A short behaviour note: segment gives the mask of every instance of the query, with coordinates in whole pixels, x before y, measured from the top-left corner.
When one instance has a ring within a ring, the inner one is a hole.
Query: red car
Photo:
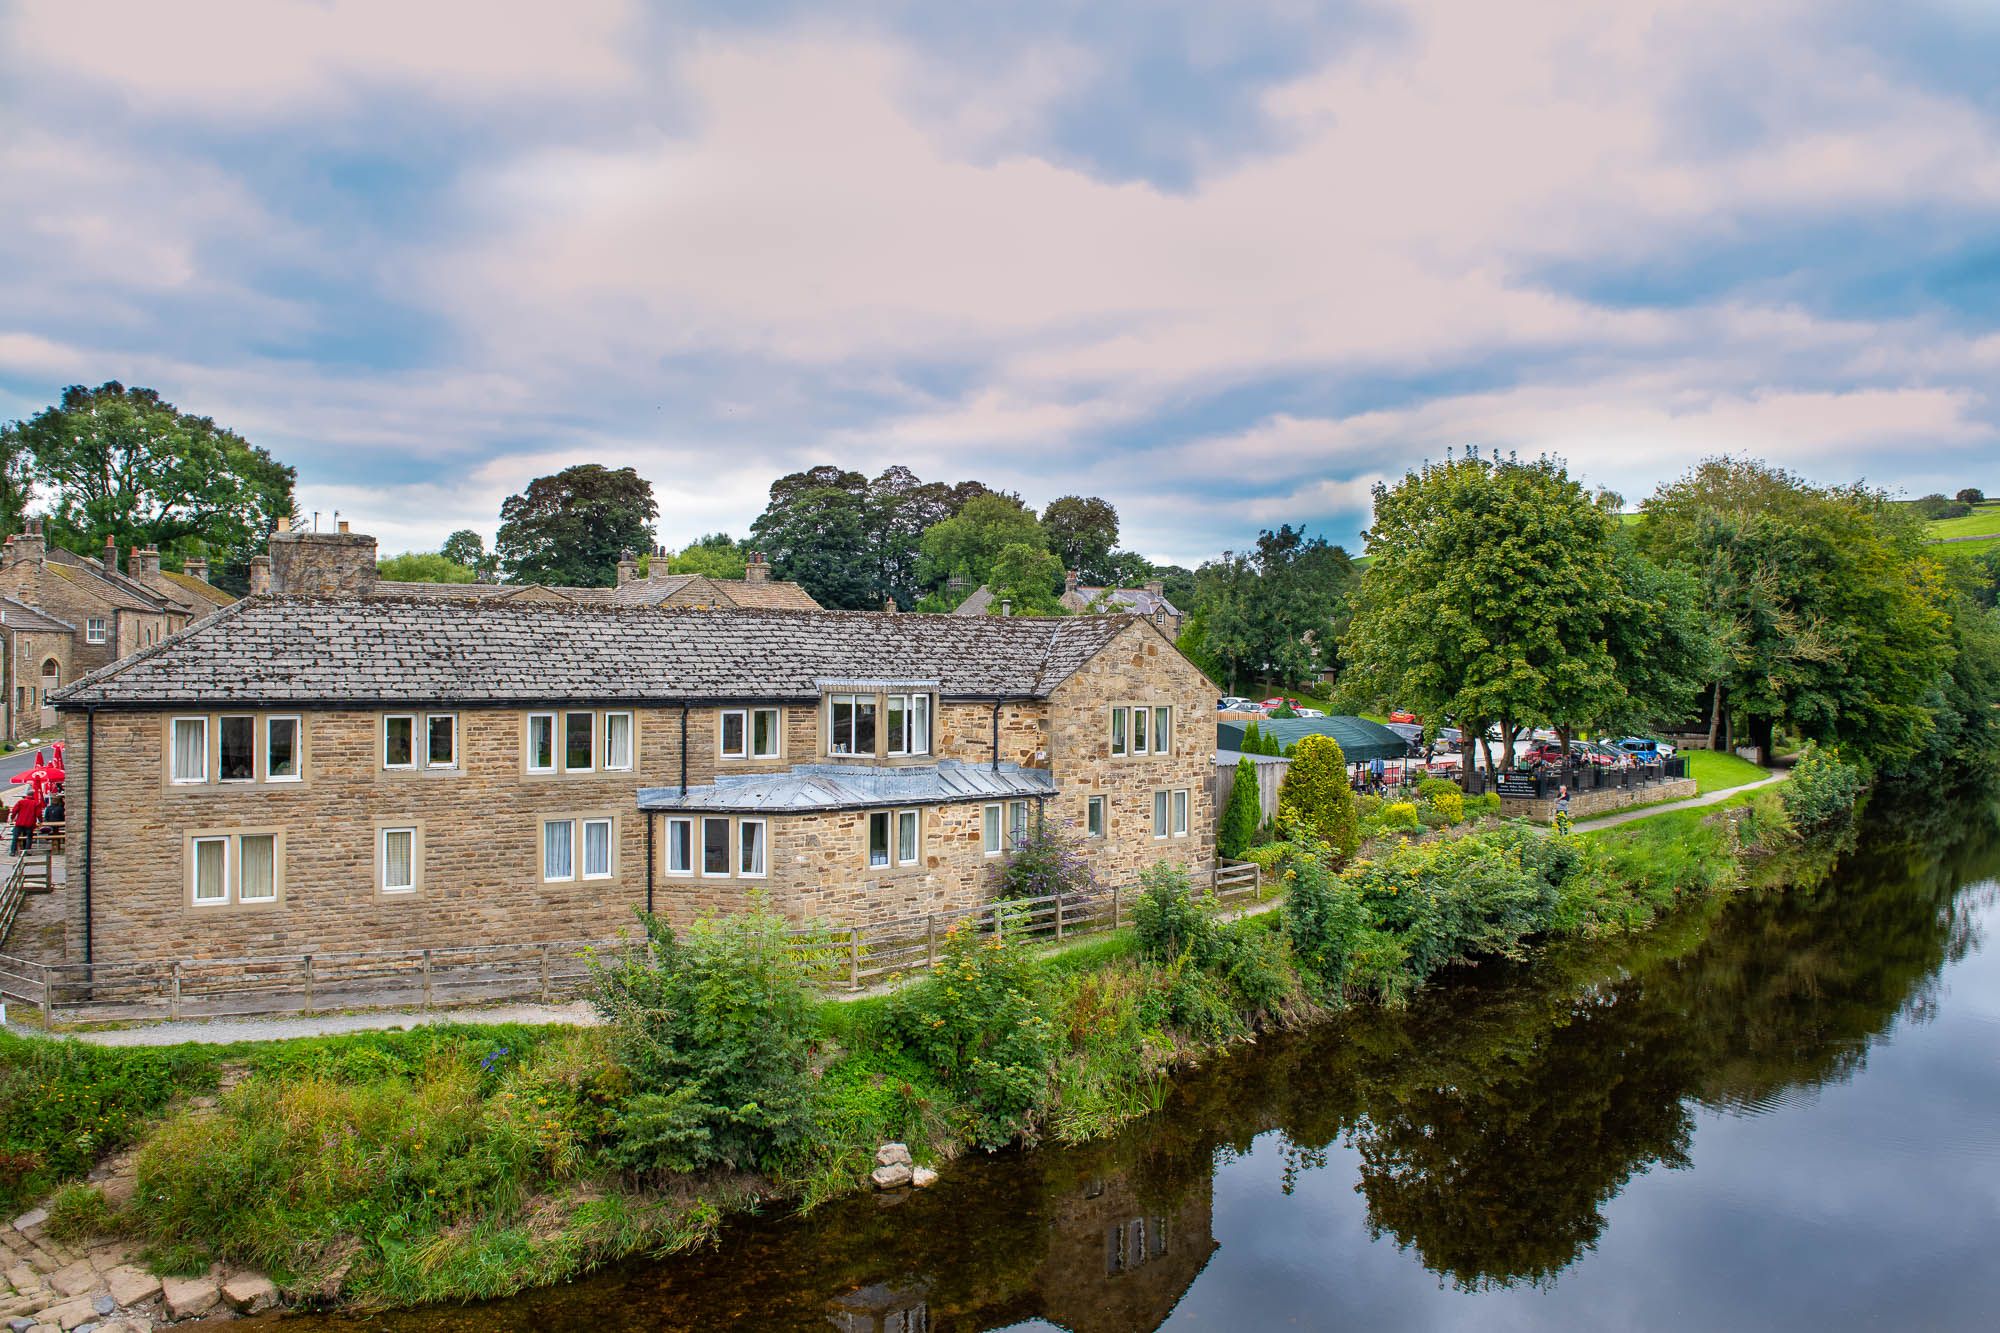
[[[1563,750],[1559,743],[1543,743],[1525,752],[1523,762],[1530,764],[1560,765],[1564,759]],[[1600,767],[1615,766],[1616,760],[1600,752],[1581,746],[1573,746],[1570,753],[1573,758]]]
[[[1405,724],[1415,724],[1418,720],[1415,714],[1407,710],[1399,709],[1389,712],[1388,721],[1392,723]]]
[[[1279,697],[1274,697],[1260,701],[1262,707],[1269,711],[1274,711],[1282,707],[1288,707],[1296,710],[1298,705],[1296,700]]]

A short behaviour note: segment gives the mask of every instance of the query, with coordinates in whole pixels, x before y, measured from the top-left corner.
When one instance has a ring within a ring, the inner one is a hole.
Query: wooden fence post
[[[1058,893],[1055,897],[1054,913],[1055,927],[1055,940],[1060,943],[1064,938],[1064,915],[1062,894]]]
[[[422,1007],[428,1009],[432,1004],[431,950],[425,948],[422,952]]]
[[[1119,929],[1120,919],[1120,887],[1114,883],[1112,892],[1111,930]]]
[[[303,1012],[308,1015],[312,1014],[314,1007],[314,991],[315,973],[313,955],[307,953],[303,958],[305,974],[305,988]]]
[[[925,938],[926,950],[926,966],[933,969],[936,965],[935,914],[927,914]]]
[[[551,999],[550,964],[550,945],[545,943],[541,946],[540,955],[540,997],[543,1004],[549,1003]]]
[[[850,990],[859,991],[859,927],[850,927],[849,951],[850,955],[849,980]]]
[[[182,963],[177,959],[173,964],[170,1003],[170,1020],[178,1020],[181,1015],[182,981]]]

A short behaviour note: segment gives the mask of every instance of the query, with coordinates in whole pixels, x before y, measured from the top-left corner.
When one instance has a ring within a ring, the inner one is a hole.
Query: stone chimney
[[[160,574],[160,556],[156,546],[149,545],[145,547],[134,547],[127,552],[127,575],[135,579],[142,579]]]
[[[1077,594],[1080,582],[1080,571],[1073,569],[1065,571],[1065,596],[1073,596]]]
[[[668,576],[671,559],[664,545],[656,545],[647,568],[647,581],[662,579]]]
[[[377,577],[377,542],[372,536],[350,532],[348,523],[342,519],[333,533],[285,530],[274,531],[269,539],[270,591],[281,595],[366,596],[373,591]]]
[[[115,574],[118,572],[118,552],[115,537],[111,534],[107,534],[102,559],[103,568],[108,572]]]
[[[8,563],[27,563],[40,564],[44,562],[46,554],[46,544],[41,520],[38,516],[25,519],[23,532],[10,540],[10,555]]]
[[[266,554],[259,554],[252,557],[249,561],[248,588],[251,595],[269,594],[272,589],[272,558]]]
[[[1157,598],[1164,598],[1164,584],[1162,580],[1152,580],[1145,583],[1144,587],[1146,592]]]
[[[882,609],[885,614],[896,614],[900,611],[894,597],[885,599]]]
[[[999,603],[1000,609],[1000,615],[1003,617],[1011,617],[1012,613],[1012,602],[1011,598],[1002,598]]]
[[[767,583],[770,578],[770,569],[762,552],[752,551],[747,561],[744,578],[746,583]]]
[[[209,581],[208,563],[204,557],[198,556],[192,556],[185,559],[183,572],[188,576],[205,584]]]

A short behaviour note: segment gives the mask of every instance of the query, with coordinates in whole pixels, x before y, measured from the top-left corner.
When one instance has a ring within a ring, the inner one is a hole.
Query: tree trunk
[[[1719,679],[1713,687],[1708,738],[1708,747],[1711,751],[1716,750],[1721,731],[1724,702],[1724,687]]]
[[[1476,765],[1473,739],[1474,733],[1469,728],[1478,727],[1478,735],[1483,736],[1483,723],[1461,723],[1461,761],[1462,785],[1469,794],[1474,786]]]
[[[1569,725],[1562,725],[1557,728],[1560,742],[1561,750],[1564,760],[1567,761],[1570,755],[1572,730]]]

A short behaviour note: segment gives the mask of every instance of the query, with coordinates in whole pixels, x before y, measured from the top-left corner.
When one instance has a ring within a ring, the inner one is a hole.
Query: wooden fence
[[[420,1009],[506,1002],[548,1002],[575,997],[588,976],[592,954],[616,955],[634,942],[628,939],[146,962],[48,965],[0,954],[0,999],[37,1008],[43,1026],[254,1017],[302,1017],[329,1012],[395,1008]],[[1058,942],[1117,927],[1128,920],[1135,889],[1115,887],[1097,892],[990,903],[977,907],[851,928],[801,927],[791,933],[822,989],[856,991],[935,963],[940,945],[953,928]],[[1261,870],[1250,862],[1225,862],[1214,871],[1212,894],[1225,907],[1245,907],[1266,896]]]

